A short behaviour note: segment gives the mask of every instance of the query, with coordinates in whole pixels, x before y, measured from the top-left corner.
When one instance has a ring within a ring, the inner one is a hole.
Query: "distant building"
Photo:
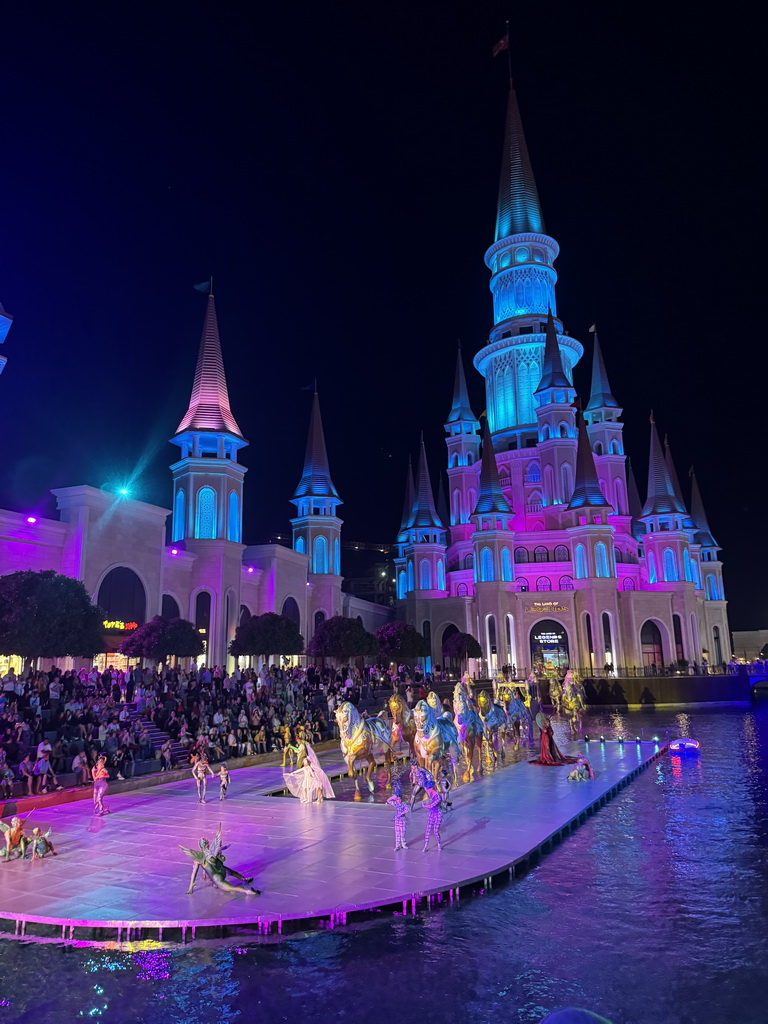
[[[768,656],[768,629],[747,631],[734,631],[732,635],[733,643],[733,653],[736,658],[746,661],[751,661]]]

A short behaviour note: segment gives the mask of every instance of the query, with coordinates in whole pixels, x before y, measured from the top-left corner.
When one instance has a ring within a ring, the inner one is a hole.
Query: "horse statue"
[[[427,695],[426,701],[435,711],[438,717],[448,718],[448,720],[452,720],[452,715],[446,709],[440,700],[438,694],[431,690]]]
[[[454,689],[454,698],[453,702],[455,721],[458,732],[458,740],[466,761],[467,768],[464,775],[464,782],[471,781],[474,777],[474,754],[477,749],[478,772],[482,772],[482,759],[481,754],[482,746],[485,736],[483,721],[466,694],[466,688],[461,683],[457,683]]]
[[[457,776],[457,765],[459,757],[459,746],[456,726],[446,718],[438,717],[433,707],[424,700],[420,700],[413,711],[417,729],[415,747],[420,764],[436,778],[443,758],[447,757],[451,760],[453,768],[454,784]]]
[[[392,717],[390,743],[394,749],[398,743],[404,743],[408,746],[411,758],[415,758],[416,754],[414,744],[416,733],[416,725],[412,708],[408,707],[407,703],[399,693],[393,693],[388,700],[388,706]]]
[[[571,670],[569,668],[563,681],[563,709],[568,719],[572,734],[580,733],[582,726],[582,716],[586,706],[585,690],[581,681],[575,678]]]
[[[507,718],[511,726],[514,737],[514,748],[519,750],[520,742],[533,742],[533,721],[529,709],[524,701],[518,694],[516,690],[512,690],[505,693]]]
[[[560,713],[562,707],[563,695],[563,687],[560,679],[556,676],[551,676],[549,682],[549,694],[550,702],[554,709],[555,713]]]
[[[373,794],[374,786],[371,777],[376,765],[376,754],[383,753],[387,771],[387,789],[390,785],[392,770],[392,749],[390,743],[390,731],[386,723],[378,718],[364,719],[351,702],[344,702],[335,712],[336,721],[339,729],[341,752],[348,769],[348,777],[354,777],[354,765],[356,761],[367,761],[366,781],[369,791]],[[359,780],[355,777],[355,788],[359,794]]]
[[[492,756],[495,762],[500,755],[502,761],[505,760],[505,749],[504,744],[508,723],[506,712],[490,695],[487,690],[482,690],[478,696],[478,710],[483,723],[488,751]]]

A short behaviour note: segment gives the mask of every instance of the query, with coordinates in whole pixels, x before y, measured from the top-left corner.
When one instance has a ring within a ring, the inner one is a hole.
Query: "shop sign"
[[[547,601],[535,601],[524,606],[525,613],[547,614],[556,613],[565,613],[569,612],[569,607],[561,604],[555,600]]]
[[[121,620],[103,620],[103,626],[104,630],[110,632],[123,632],[132,631],[138,628],[138,623],[133,621],[129,622],[125,622]]]

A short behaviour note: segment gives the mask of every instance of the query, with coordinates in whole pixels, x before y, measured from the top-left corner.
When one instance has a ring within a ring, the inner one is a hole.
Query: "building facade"
[[[593,333],[591,391],[581,413],[577,407],[572,370],[583,354],[583,346],[565,331],[557,310],[555,261],[560,247],[546,231],[514,89],[510,84],[494,243],[486,253],[493,304],[493,325],[486,345],[474,356],[474,366],[485,379],[487,413],[483,429],[470,406],[461,349],[458,354],[452,405],[446,420],[448,511],[437,511],[422,440],[415,481],[409,466],[403,515],[397,542],[397,616],[414,624],[430,642],[433,662],[442,663],[442,645],[452,632],[470,632],[481,642],[485,672],[515,665],[519,673],[540,665],[589,669],[645,667],[649,672],[677,662],[718,663],[731,658],[730,640],[719,550],[710,530],[695,477],[691,474],[690,501],[685,503],[668,445],[662,447],[655,423],[651,422],[647,497],[643,505],[624,451],[622,410],[611,389],[597,335]]]

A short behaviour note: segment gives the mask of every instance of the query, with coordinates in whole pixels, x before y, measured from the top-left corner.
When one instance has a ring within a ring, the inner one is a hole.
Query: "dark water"
[[[90,1019],[141,1024],[225,1024],[252,1021],[326,1024],[330,1021],[405,1024],[519,1024],[538,1021],[547,1011],[567,1005],[587,1007],[619,1024],[764,1024],[768,1019],[768,807],[768,705],[748,709],[694,710],[679,719],[671,711],[632,713],[614,723],[605,715],[590,720],[589,731],[611,735],[616,725],[630,734],[692,735],[702,740],[701,760],[661,759],[570,837],[525,878],[487,895],[411,917],[378,917],[363,926],[286,940],[272,945],[231,944],[192,949],[126,951],[0,942],[0,1020],[44,1024]]]

